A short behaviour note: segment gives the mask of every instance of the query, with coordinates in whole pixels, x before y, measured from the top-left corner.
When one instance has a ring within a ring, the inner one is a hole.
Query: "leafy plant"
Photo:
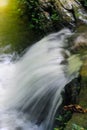
[[[71,111],[62,111],[62,113],[61,113],[56,117],[55,121],[54,130],[58,130],[56,129],[60,130],[64,130],[65,126],[66,126],[67,122],[71,117],[72,114]],[[57,126],[57,127],[56,128],[56,126]]]
[[[26,17],[27,21],[25,22],[29,22],[29,27],[32,28],[38,28],[38,26],[35,26],[39,24],[40,18],[39,12],[40,12],[39,8],[39,4],[38,0],[18,0],[18,11],[21,17],[24,18]]]
[[[64,119],[63,116],[59,115],[56,119],[56,120],[61,121],[65,120]]]
[[[87,0],[84,0],[84,5],[87,6]]]
[[[54,128],[54,130],[59,130],[59,128]]]
[[[80,0],[78,1],[83,2],[81,3],[85,6],[87,6],[87,0]]]
[[[72,130],[87,130],[87,129],[85,129],[82,127],[76,124],[72,124]]]
[[[49,29],[49,27],[55,26],[55,23],[57,26],[59,21],[60,23],[60,16],[59,16],[57,11],[56,10],[54,6],[50,6],[48,10],[44,10],[43,7],[41,7],[39,0],[19,0],[17,1],[18,5],[18,9],[17,9],[20,16],[23,20],[27,20],[24,22],[30,23],[28,24],[31,29],[41,30],[44,31]],[[53,5],[52,2],[51,5]]]

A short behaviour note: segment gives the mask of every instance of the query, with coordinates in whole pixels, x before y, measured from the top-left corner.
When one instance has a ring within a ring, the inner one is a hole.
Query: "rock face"
[[[68,22],[77,22],[75,21],[80,20],[84,22],[87,22],[87,17],[86,13],[81,4],[78,0],[54,0],[55,2],[56,9],[57,9],[59,13],[63,16],[63,19]]]
[[[61,16],[62,14],[63,19],[68,22],[75,22],[75,20],[73,16],[73,12],[74,14],[73,10],[74,8],[72,7],[78,8],[79,6],[79,2],[78,5],[75,1],[71,0],[72,1],[68,0],[55,0],[55,6],[58,11],[60,14]]]
[[[79,95],[79,105],[80,105],[85,109],[87,109],[87,58],[85,58],[84,64],[81,70],[82,82],[82,88]],[[71,119],[67,124],[66,128],[63,130],[71,130],[72,129],[72,125],[75,124],[82,127],[83,128],[85,128],[82,130],[86,130],[87,128],[87,113],[83,114],[79,113],[74,113]]]
[[[81,27],[77,29],[77,33],[72,39],[74,40],[72,41],[73,47],[72,46],[74,52],[75,50],[76,54],[78,51],[79,53],[80,54],[82,59],[83,59],[83,65],[80,72],[81,78],[80,83],[81,90],[79,92],[79,95],[77,95],[77,103],[85,109],[87,109],[87,32],[86,30],[87,26],[81,26]],[[63,130],[71,130],[74,124],[75,124],[79,127],[80,125],[83,129],[83,130],[87,129],[87,113],[81,114],[83,113],[74,113],[72,117],[68,123],[67,124],[66,128]],[[73,87],[69,87],[72,88],[68,90],[71,94],[70,94],[71,96],[68,98],[72,97],[72,94],[74,92],[74,96],[76,92],[77,92],[79,91],[75,91],[77,89],[74,89],[75,87],[76,86],[72,84]],[[77,88],[78,88],[79,84],[77,84]],[[66,89],[68,89],[67,87]]]
[[[76,78],[68,84],[65,87],[64,102],[66,106],[71,104],[75,105],[76,104],[80,105],[85,111],[87,108],[87,47],[86,49],[87,45],[87,31],[84,31],[84,27],[86,30],[86,26],[81,26],[83,27],[78,28],[76,33],[72,36],[72,39],[70,39],[71,43],[71,44],[73,51],[72,53],[79,53],[79,56],[80,54],[82,61],[83,59],[83,64],[81,68],[79,77],[77,78]],[[83,130],[87,129],[87,113],[79,113],[75,111],[74,112],[70,118],[64,123],[67,123],[66,128],[64,125],[63,129],[66,130],[70,130],[74,129],[75,126],[81,129],[82,128]],[[62,115],[61,114],[62,119],[65,121],[63,118],[65,117]],[[67,109],[67,113],[69,112]],[[69,121],[68,123],[66,122]],[[58,122],[57,123],[58,125]]]
[[[87,34],[83,33],[82,34],[78,36],[75,40],[75,44],[74,48],[85,47],[87,47]]]
[[[83,53],[85,49],[86,51],[87,47],[87,24],[86,26],[82,25],[83,26],[78,27],[76,33],[75,33],[71,36],[69,40],[69,44],[70,48],[73,53],[76,52],[74,53],[78,53],[79,50],[81,52],[83,49]]]
[[[74,44],[71,49],[75,51],[80,50],[86,48],[87,48],[87,33],[82,33],[78,35],[77,38],[75,38],[73,42],[75,42],[72,44]]]
[[[79,76],[79,77],[74,79],[74,81],[73,79],[71,83],[70,81],[70,83],[66,85],[65,90],[65,99],[64,97],[66,104],[65,102],[66,105],[70,104],[74,104],[78,103],[78,97],[81,87],[81,76]]]
[[[51,11],[56,10],[58,14],[59,16],[60,14],[61,19],[62,17],[63,22],[69,24],[74,25],[72,24],[78,23],[78,21],[83,23],[87,23],[87,15],[85,10],[81,3],[80,4],[79,0],[39,0],[42,10],[43,8],[43,13],[45,14],[47,15],[45,15],[48,20],[52,20],[51,17],[51,15],[54,13]]]
[[[19,5],[18,9],[20,13],[21,17],[24,17],[24,20],[28,20],[29,23],[31,28],[36,29],[42,30],[44,32],[52,32],[60,30],[60,29],[65,27],[66,26],[71,28],[76,26],[74,25],[77,25],[85,23],[87,24],[87,15],[86,10],[84,6],[84,1],[86,0],[83,0],[83,4],[80,0],[35,0],[22,0],[24,1],[19,0]]]

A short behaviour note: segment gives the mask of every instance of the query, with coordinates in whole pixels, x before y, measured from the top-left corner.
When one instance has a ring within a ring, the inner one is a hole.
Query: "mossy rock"
[[[81,70],[81,73],[80,73],[82,77],[82,88],[79,95],[79,105],[83,107],[85,109],[87,109],[87,59],[85,59],[84,64]],[[63,130],[72,130],[73,124],[75,124],[82,127],[83,128],[85,129],[83,130],[87,130],[87,113],[81,114],[83,113],[74,113],[71,119],[67,124],[66,128]]]
[[[87,83],[87,57],[86,57],[83,65],[80,73],[82,77],[82,81],[83,85],[86,85]]]
[[[75,124],[76,124],[84,128],[85,129],[87,129],[87,113],[81,114],[83,113],[74,113],[71,119],[67,124],[66,128],[63,130],[72,130],[72,125]],[[79,97],[79,105],[81,105],[85,110],[87,107],[87,87],[84,87],[81,91]]]
[[[82,114],[77,113],[73,114],[72,118],[68,123],[65,129],[63,130],[72,130],[72,128],[73,124],[77,124],[77,125],[82,127],[83,128],[85,129],[83,130],[87,129],[87,114]]]

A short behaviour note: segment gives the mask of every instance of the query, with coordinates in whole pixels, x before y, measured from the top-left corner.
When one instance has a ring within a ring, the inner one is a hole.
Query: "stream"
[[[26,25],[25,25],[16,17],[14,17],[14,9],[12,14],[10,10],[9,9],[8,14],[6,10],[4,11],[0,11],[0,130],[51,130],[52,128],[55,117],[55,115],[58,109],[62,102],[62,98],[61,93],[64,89],[65,85],[67,84],[75,78],[78,77],[79,71],[81,67],[82,63],[80,59],[79,55],[72,55],[68,49],[68,42],[67,38],[71,36],[72,32],[68,29],[63,29],[60,31],[56,33],[51,34],[38,41],[38,39],[40,39],[38,35],[28,29]],[[21,55],[20,57],[20,53],[24,53]]]

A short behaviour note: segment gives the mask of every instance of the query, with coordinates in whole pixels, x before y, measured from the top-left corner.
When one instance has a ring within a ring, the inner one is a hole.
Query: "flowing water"
[[[67,48],[68,48],[68,42],[67,38],[72,34],[69,29],[64,29],[60,31],[61,32],[51,34],[41,40],[30,47],[24,55],[18,60],[14,62],[11,61],[11,60],[13,56],[12,54],[1,54],[0,57],[0,110],[0,130],[51,130],[54,121],[55,115],[59,107],[62,102],[62,98],[61,93],[64,89],[65,85],[67,84],[73,79],[78,76],[80,68],[82,64],[81,59],[80,61],[79,55],[71,55]]]
[[[70,30],[68,29],[64,29],[59,32],[51,34],[44,38],[27,49],[25,54],[24,55],[20,57],[17,53],[24,51],[24,48],[31,45],[31,43],[36,41],[36,39],[38,39],[36,34],[32,33],[32,31],[28,29],[28,27],[21,22],[23,21],[18,20],[18,17],[16,17],[14,10],[9,11],[9,13],[6,9],[4,12],[0,10],[0,130],[51,130],[54,121],[55,115],[58,109],[62,102],[62,98],[61,93],[64,89],[65,85],[69,83],[70,81],[78,76],[80,68],[82,64],[79,55],[71,55],[68,48],[69,47],[68,40],[67,38],[71,36],[72,34]]]

